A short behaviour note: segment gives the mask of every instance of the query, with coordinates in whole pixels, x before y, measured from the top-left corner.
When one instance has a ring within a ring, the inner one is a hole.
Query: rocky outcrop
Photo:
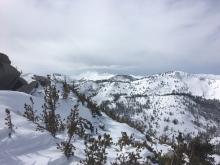
[[[7,55],[0,53],[0,90],[15,90],[23,86],[23,85],[27,85],[27,82],[23,79],[20,76],[21,73],[14,67],[11,64],[11,62]]]
[[[33,79],[40,83],[41,86],[45,86],[49,84],[50,82],[50,80],[46,77],[44,76],[34,75],[32,79]]]
[[[32,81],[32,82],[26,85],[24,85],[18,89],[16,90],[18,91],[30,94],[35,91],[33,90],[36,89],[38,86],[38,82],[36,81]]]
[[[11,63],[11,62],[8,57],[8,56],[2,53],[0,53],[0,64],[6,64],[10,65]]]
[[[46,77],[45,76],[33,75],[31,78],[33,81],[28,84],[24,85],[21,87],[17,89],[17,91],[24,92],[30,94],[31,94],[36,91],[34,90],[41,85],[43,87],[49,84],[50,82],[50,80]]]
[[[8,57],[4,54],[0,53],[0,90],[12,90],[16,84],[18,79],[20,76],[20,74],[18,70],[12,66],[11,67],[11,62]]]

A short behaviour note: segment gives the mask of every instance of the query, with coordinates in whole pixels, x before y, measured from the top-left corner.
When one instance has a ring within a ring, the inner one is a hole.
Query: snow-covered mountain
[[[128,95],[159,95],[168,94],[173,92],[182,93],[186,93],[191,94],[195,96],[199,96],[203,97],[207,99],[220,99],[220,77],[218,76],[211,75],[189,74],[184,72],[176,71],[168,72],[160,74],[157,74],[146,77],[140,78],[140,79],[125,75],[117,75],[109,79],[97,81],[84,81],[84,83],[81,83],[80,86],[83,86],[85,82],[86,84],[85,88],[91,88],[98,91],[99,95],[104,94],[108,97],[110,94],[114,94],[125,93]]]
[[[123,117],[126,116],[130,121],[139,126],[142,125],[142,130],[149,130],[152,126],[158,136],[165,133],[168,134],[172,137],[172,132],[177,133],[179,131],[187,133],[195,133],[203,130],[207,127],[217,126],[217,121],[220,120],[220,110],[218,101],[220,98],[220,81],[219,76],[200,75],[190,74],[178,71],[162,73],[138,79],[131,76],[116,76],[109,78],[111,79],[96,81],[81,81],[75,82],[76,89],[81,93],[85,95],[95,102],[103,107],[107,113],[113,112],[118,115]],[[209,107],[205,103],[207,102],[213,105]]]
[[[95,138],[106,133],[110,134],[115,144],[107,148],[107,164],[111,164],[119,154],[135,150],[132,146],[125,147],[122,152],[116,144],[118,140],[121,136],[121,132],[127,132],[128,135],[134,134],[136,141],[147,143],[148,148],[142,148],[140,153],[143,158],[152,157],[161,151],[164,154],[171,150],[169,142],[181,132],[195,136],[200,132],[207,132],[212,133],[212,142],[218,144],[220,140],[219,128],[220,114],[220,76],[210,75],[202,75],[190,74],[178,71],[174,71],[161,74],[157,74],[145,77],[136,77],[129,75],[120,75],[96,76],[96,78],[87,78],[82,77],[78,80],[71,77],[55,74],[53,82],[60,91],[59,104],[57,108],[57,112],[64,120],[69,114],[74,105],[79,104],[79,116],[91,123],[96,131],[89,133]],[[71,159],[67,160],[63,153],[56,148],[58,143],[68,138],[67,131],[60,132],[54,139],[47,131],[36,131],[37,125],[23,117],[24,111],[24,104],[31,104],[30,97],[34,100],[34,109],[39,116],[42,112],[42,106],[44,103],[44,88],[40,85],[30,93],[32,95],[14,91],[0,91],[0,165],[17,164],[79,164],[80,160],[85,159],[84,145],[85,139],[76,136],[71,140],[76,149],[74,155]],[[11,112],[12,121],[15,127],[12,138],[8,138],[8,128],[4,125],[5,109],[9,109]],[[62,84],[65,79],[73,87],[68,98],[63,100],[61,95],[63,91]],[[92,114],[91,104],[101,112],[101,116]],[[31,82],[33,74],[27,74],[23,76],[28,82]],[[220,160],[218,155],[214,155],[217,162]]]

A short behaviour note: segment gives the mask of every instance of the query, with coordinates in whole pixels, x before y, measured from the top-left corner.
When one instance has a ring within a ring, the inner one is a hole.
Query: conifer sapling
[[[10,110],[9,109],[5,109],[6,114],[5,123],[9,130],[9,131],[8,135],[10,139],[11,137],[11,136],[14,131],[13,127],[14,129],[14,125],[12,124]]]

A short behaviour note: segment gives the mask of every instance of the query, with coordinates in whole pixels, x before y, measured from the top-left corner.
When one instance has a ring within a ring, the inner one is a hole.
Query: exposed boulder
[[[24,79],[20,78],[20,74],[21,74],[16,68],[11,65],[11,61],[9,60],[8,56],[2,53],[0,53],[0,90],[15,90],[21,87],[22,86],[27,84],[27,83]]]

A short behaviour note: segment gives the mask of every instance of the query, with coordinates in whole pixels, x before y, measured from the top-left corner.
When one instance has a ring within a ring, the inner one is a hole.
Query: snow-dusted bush
[[[9,109],[5,109],[6,115],[5,120],[5,124],[8,128],[9,129],[9,133],[8,134],[9,138],[11,138],[11,136],[14,131],[14,125],[12,123],[10,111]]]
[[[88,142],[85,143],[86,147],[85,151],[86,159],[80,162],[84,165],[104,165],[106,163],[107,157],[106,146],[107,148],[106,141],[103,137],[99,136],[98,139],[93,139],[90,143]]]
[[[30,97],[31,105],[29,105],[25,103],[24,108],[25,110],[23,116],[27,118],[29,120],[33,122],[36,122],[38,120],[38,116],[36,115],[36,111],[34,111],[34,102],[32,98],[33,97]]]
[[[70,137],[68,141],[62,141],[61,143],[57,144],[57,149],[61,150],[67,158],[68,159],[72,156],[74,155],[74,151],[72,150],[75,150],[75,146],[74,148],[73,144],[71,144],[71,139]]]
[[[122,136],[123,137],[119,138],[118,143],[117,143],[119,146],[122,151],[122,148],[127,145],[132,145],[134,143],[135,139],[134,140],[134,136],[132,133],[129,137],[126,132],[121,132]]]

